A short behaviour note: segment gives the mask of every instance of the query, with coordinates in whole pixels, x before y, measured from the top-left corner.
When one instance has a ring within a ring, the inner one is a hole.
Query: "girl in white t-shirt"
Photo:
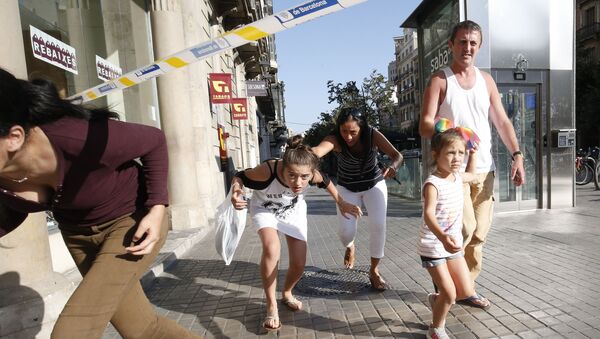
[[[238,172],[232,181],[232,203],[236,209],[242,209],[248,206],[242,191],[243,186],[254,189],[249,209],[254,225],[258,227],[258,231],[262,244],[262,253],[260,267],[261,276],[266,297],[267,314],[262,326],[268,330],[277,330],[281,327],[276,300],[276,285],[277,267],[280,257],[279,231],[285,234],[289,253],[289,266],[284,285],[281,302],[294,311],[302,309],[302,303],[292,295],[292,290],[303,274],[306,260],[307,246],[307,211],[304,199],[304,190],[310,184],[326,189],[334,199],[342,213],[351,215],[357,218],[363,214],[360,208],[343,200],[330,180],[318,171],[319,159],[308,146],[302,144],[302,137],[296,136],[288,140],[287,147],[282,159],[269,160],[253,168]]]
[[[427,269],[439,291],[428,296],[428,300],[433,311],[433,318],[426,338],[448,338],[445,329],[445,320],[451,306],[457,300],[466,299],[480,304],[482,308],[487,308],[490,304],[488,300],[477,295],[462,251],[463,241],[462,236],[463,182],[469,182],[474,180],[476,145],[467,151],[467,138],[475,134],[471,130],[461,127],[447,129],[433,136],[431,144],[432,156],[435,163],[435,170],[426,180],[423,186],[424,205],[423,210],[423,221],[420,231],[420,237],[418,245],[418,253],[421,257],[423,267]],[[465,157],[466,152],[469,152],[467,169],[467,173],[459,173]],[[447,120],[437,126],[447,124]]]

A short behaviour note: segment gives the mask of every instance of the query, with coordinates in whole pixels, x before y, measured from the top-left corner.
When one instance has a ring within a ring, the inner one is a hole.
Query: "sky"
[[[403,35],[400,26],[419,4],[422,0],[369,0],[354,6],[313,20],[276,34],[276,45],[279,80],[285,82],[286,125],[295,133],[300,133],[310,128],[311,124],[318,121],[321,112],[332,110],[336,106],[328,104],[327,81],[332,80],[336,83],[343,83],[353,80],[360,84],[374,69],[386,77],[388,64],[395,59],[393,37]],[[274,13],[294,7],[307,0],[274,0]]]

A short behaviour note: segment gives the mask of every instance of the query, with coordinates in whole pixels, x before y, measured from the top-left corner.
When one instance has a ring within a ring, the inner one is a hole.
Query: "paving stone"
[[[477,282],[477,291],[491,300],[492,306],[488,311],[454,304],[447,319],[447,329],[453,338],[600,338],[600,298],[598,292],[597,278],[600,271],[600,259],[596,250],[600,245],[600,236],[596,226],[600,213],[597,203],[600,193],[584,185],[577,188],[578,207],[574,208],[517,213],[496,214],[484,250],[484,269]],[[305,306],[302,312],[291,312],[280,305],[280,316],[283,323],[279,338],[423,338],[432,316],[427,300],[427,293],[434,291],[430,276],[421,266],[415,249],[420,223],[420,202],[403,200],[390,195],[388,207],[386,257],[381,261],[380,270],[391,286],[386,292],[378,293],[367,288],[351,294],[326,296],[300,295]],[[206,236],[180,257],[145,290],[158,313],[207,338],[249,338],[268,337],[260,325],[265,315],[265,298],[260,277],[261,244],[252,225],[248,225],[231,264],[226,266],[214,250],[214,235]],[[310,187],[307,197],[309,230],[307,270],[340,270],[344,252],[337,235],[337,219],[334,202],[322,191]],[[360,220],[355,244],[357,249],[356,267],[368,269],[370,260],[368,252],[369,233],[365,218]],[[287,243],[281,236],[281,257],[277,279],[278,299],[288,267]],[[118,333],[109,325],[103,339],[119,338]]]
[[[528,332],[524,332],[518,333],[518,336],[524,339],[528,339],[539,338],[543,337],[541,335],[533,331],[526,331]]]

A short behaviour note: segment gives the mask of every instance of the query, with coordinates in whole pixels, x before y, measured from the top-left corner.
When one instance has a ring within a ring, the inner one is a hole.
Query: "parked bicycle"
[[[600,148],[596,146],[594,147],[589,147],[587,150],[579,149],[576,154],[575,164],[576,176],[576,185],[585,185],[594,180],[595,187],[600,190]]]
[[[576,154],[575,164],[576,184],[579,185],[585,185],[589,183],[593,180],[595,175],[596,161],[591,155],[590,149],[584,151],[583,149],[579,149]]]
[[[593,175],[594,182],[595,188],[596,190],[600,190],[600,147],[596,146],[592,148],[591,153],[591,157],[596,160],[595,161],[595,165]]]

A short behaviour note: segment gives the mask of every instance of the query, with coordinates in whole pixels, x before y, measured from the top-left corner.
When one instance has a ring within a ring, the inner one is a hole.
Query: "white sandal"
[[[293,311],[298,311],[302,309],[302,302],[293,296],[289,298],[282,298],[281,300],[282,304],[283,304]]]
[[[280,329],[282,325],[278,315],[267,315],[264,320],[262,324],[263,328],[270,332],[271,331],[277,331]],[[272,320],[274,321],[279,325],[276,327],[272,327],[267,325],[267,323]]]

